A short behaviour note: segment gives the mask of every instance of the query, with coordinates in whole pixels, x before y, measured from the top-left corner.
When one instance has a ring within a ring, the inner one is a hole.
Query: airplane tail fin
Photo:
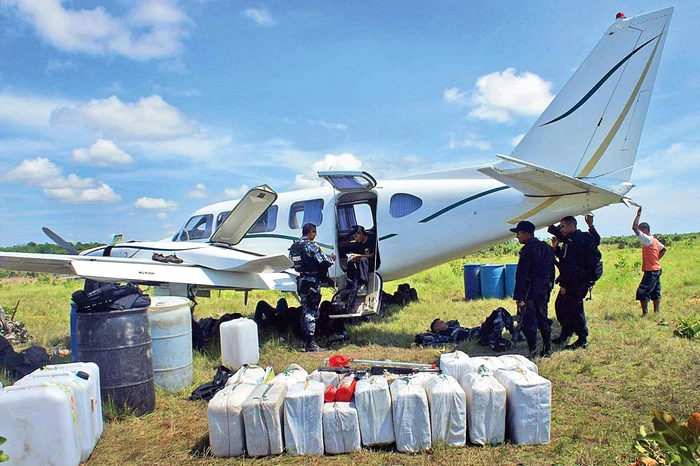
[[[674,9],[672,7],[631,18],[618,20],[609,28],[593,50],[513,151],[512,157],[580,179],[604,178],[608,183],[629,182],[660,59]]]

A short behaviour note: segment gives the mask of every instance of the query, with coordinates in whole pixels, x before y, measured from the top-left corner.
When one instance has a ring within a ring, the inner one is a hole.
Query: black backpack
[[[598,279],[600,279],[603,274],[604,269],[603,268],[602,255],[599,249],[595,244],[593,240],[590,240],[587,244],[586,256],[585,260],[586,262],[586,272],[592,286]]]
[[[301,273],[302,271],[302,257],[305,253],[305,243],[301,240],[297,238],[292,244],[288,251],[290,251],[289,256],[293,263],[294,271]]]

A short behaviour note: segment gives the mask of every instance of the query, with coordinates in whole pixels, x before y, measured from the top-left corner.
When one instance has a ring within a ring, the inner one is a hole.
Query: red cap
[[[626,17],[624,13],[622,12],[618,12],[616,15],[616,19],[625,19]]]

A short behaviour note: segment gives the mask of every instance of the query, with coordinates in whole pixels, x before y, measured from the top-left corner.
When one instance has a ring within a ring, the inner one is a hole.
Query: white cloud
[[[454,135],[450,135],[449,148],[453,150],[456,149],[475,148],[481,150],[487,150],[492,147],[490,142],[482,139],[480,135],[476,133],[470,132],[466,132],[466,138],[458,138]]]
[[[50,75],[58,73],[63,71],[70,70],[75,68],[75,64],[70,60],[53,59],[53,58],[49,60],[45,69],[45,73]]]
[[[525,135],[525,133],[521,133],[511,139],[511,143],[514,147],[517,146],[524,137]]]
[[[73,105],[69,100],[30,95],[6,93],[0,93],[0,122],[4,122],[29,127],[48,127],[53,110],[60,106],[69,105]]]
[[[179,110],[169,104],[158,95],[154,95],[140,99],[134,103],[125,103],[115,96],[105,99],[94,99],[84,104],[69,106],[62,106],[51,112],[51,124],[84,125],[102,131],[106,137],[114,137],[131,140],[149,140],[168,139],[189,136],[198,131],[197,126],[193,121],[187,120]]]
[[[73,160],[76,162],[99,166],[126,165],[132,164],[134,161],[130,155],[121,149],[112,141],[103,139],[99,139],[88,149],[80,148],[73,150]]]
[[[21,17],[30,23],[42,39],[61,50],[71,52],[83,52],[97,55],[116,54],[138,60],[146,60],[176,56],[182,50],[182,42],[187,34],[186,28],[190,21],[184,13],[177,8],[174,2],[167,0],[146,0],[135,3],[135,8],[126,16],[122,18],[112,16],[102,5],[92,9],[72,9],[64,8],[60,0],[3,0],[4,4],[15,8]]]
[[[187,195],[187,197],[197,199],[205,199],[208,197],[208,193],[205,185],[200,183],[196,185],[194,189],[190,190]]]
[[[246,17],[252,20],[257,24],[261,26],[271,26],[275,24],[275,22],[267,10],[265,9],[251,8],[244,10],[242,14]]]
[[[45,194],[50,197],[58,199],[61,203],[76,204],[85,204],[108,203],[116,202],[120,200],[121,196],[115,193],[111,187],[101,182],[97,187],[89,188],[73,188],[69,187],[59,188],[49,188],[44,190]]]
[[[321,171],[336,170],[351,170],[349,171],[361,170],[362,166],[362,162],[350,153],[344,153],[339,155],[327,154],[323,159],[313,163],[308,171],[295,176],[294,188],[303,189],[324,186],[326,182],[318,177],[317,172]]]
[[[61,169],[48,159],[39,157],[35,159],[26,159],[17,167],[7,172],[6,181],[22,183],[31,186],[36,186],[44,188],[44,192],[47,197],[58,199],[62,203],[76,204],[99,203],[107,203],[119,201],[122,197],[115,193],[111,187],[92,178],[81,178],[73,173],[63,177]]]
[[[234,199],[242,197],[244,194],[250,190],[249,186],[245,185],[241,185],[240,187],[236,188],[230,188],[225,190],[224,193],[225,197],[230,199]]]
[[[536,74],[529,72],[517,74],[515,69],[508,68],[502,72],[496,72],[485,75],[478,78],[475,87],[472,91],[470,102],[475,108],[470,112],[470,116],[480,119],[499,122],[506,122],[511,120],[516,116],[537,116],[544,110],[554,97],[551,92],[552,83],[544,80]]]
[[[467,102],[467,93],[462,91],[457,87],[452,87],[443,91],[443,100],[450,104],[461,105],[465,105]]]
[[[347,130],[348,126],[345,124],[334,123],[321,120],[309,120],[309,124],[321,126],[327,129],[344,130],[342,131]]]
[[[157,219],[164,220],[168,218],[168,216],[167,212],[159,212],[156,216]]]
[[[149,210],[172,211],[179,209],[179,205],[176,201],[171,201],[161,198],[141,197],[135,202],[134,206],[139,209]]]

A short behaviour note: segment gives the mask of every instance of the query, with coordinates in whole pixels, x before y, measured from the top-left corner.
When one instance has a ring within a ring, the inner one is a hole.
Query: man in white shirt
[[[653,301],[654,311],[656,313],[660,311],[661,291],[661,284],[660,279],[662,272],[662,268],[659,261],[666,253],[666,247],[650,234],[650,225],[645,222],[639,223],[642,211],[641,205],[638,210],[632,226],[633,230],[638,237],[642,245],[642,270],[644,274],[636,293],[636,299],[640,302],[643,316],[648,315],[648,305],[649,301]]]

